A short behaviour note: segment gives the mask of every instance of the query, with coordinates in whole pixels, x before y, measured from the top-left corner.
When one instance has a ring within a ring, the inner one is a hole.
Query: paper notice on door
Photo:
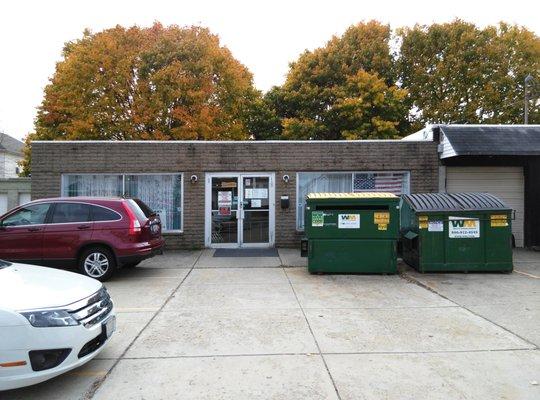
[[[260,199],[252,199],[251,202],[251,207],[254,208],[259,208],[261,207],[261,203],[262,203]]]
[[[218,191],[218,207],[231,207],[232,203],[232,191]]]
[[[221,216],[230,216],[231,214],[232,200],[232,191],[218,191],[218,214]]]
[[[264,199],[268,198],[268,189],[264,188],[259,188],[261,189],[254,189],[254,198]]]
[[[245,198],[248,199],[264,199],[268,198],[268,189],[266,188],[257,188],[253,189],[245,189]]]

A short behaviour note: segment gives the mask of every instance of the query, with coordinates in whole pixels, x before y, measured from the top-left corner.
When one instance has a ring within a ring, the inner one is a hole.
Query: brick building
[[[375,141],[268,141],[264,142],[124,141],[35,141],[32,146],[32,198],[67,196],[130,196],[140,198],[160,214],[168,248],[275,246],[296,246],[302,236],[304,197],[310,192],[391,191],[396,193],[433,192],[438,190],[438,164],[437,143],[426,141],[379,140]]]

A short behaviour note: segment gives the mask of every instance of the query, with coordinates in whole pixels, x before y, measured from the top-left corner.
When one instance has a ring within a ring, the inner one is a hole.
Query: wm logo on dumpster
[[[477,220],[454,220],[450,221],[453,227],[456,228],[476,228],[477,226]]]
[[[480,224],[478,219],[471,218],[455,217],[449,217],[449,238],[476,238],[480,237]]]
[[[341,229],[359,229],[360,227],[360,215],[358,214],[339,214],[338,217],[338,228]]]

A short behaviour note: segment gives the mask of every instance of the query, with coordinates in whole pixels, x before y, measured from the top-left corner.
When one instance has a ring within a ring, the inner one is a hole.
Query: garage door
[[[7,194],[4,194],[0,193],[0,215],[4,214],[7,210]]]
[[[524,213],[524,179],[522,167],[447,167],[446,172],[446,188],[447,192],[488,192],[498,197],[516,212],[516,218],[512,223],[512,229],[515,239],[517,247],[523,247]]]

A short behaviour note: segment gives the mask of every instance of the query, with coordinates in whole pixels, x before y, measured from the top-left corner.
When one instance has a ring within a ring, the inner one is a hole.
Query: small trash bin
[[[420,194],[402,195],[400,239],[403,249],[403,261],[421,272],[453,271],[462,272],[476,271],[483,272],[493,271],[508,272],[513,270],[512,255],[512,243],[511,222],[512,210],[496,197],[487,193],[428,193]]]
[[[399,233],[399,197],[389,193],[313,193],[308,195],[305,214],[305,232],[307,240],[308,269],[310,273],[385,273],[392,274],[397,273],[397,264],[396,245]]]

